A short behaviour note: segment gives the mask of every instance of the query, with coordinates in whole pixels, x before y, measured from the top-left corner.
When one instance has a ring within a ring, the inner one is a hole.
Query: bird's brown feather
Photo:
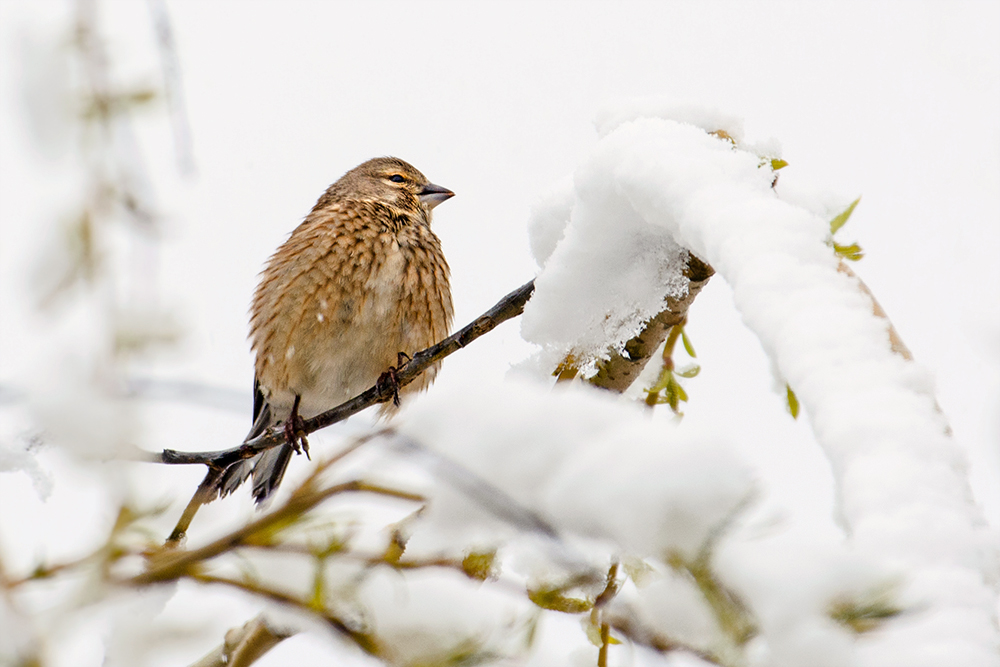
[[[309,214],[268,261],[251,303],[250,337],[256,357],[256,378],[271,424],[255,424],[252,436],[289,418],[296,396],[300,397],[299,416],[309,417],[331,408],[373,386],[384,372],[396,365],[399,353],[411,355],[447,337],[453,315],[448,268],[439,240],[430,227],[432,204],[422,204],[421,191],[435,187],[415,168],[396,158],[377,158],[352,169],[326,191]],[[269,451],[262,457],[226,474],[220,493],[231,493],[253,471],[256,499],[264,499],[280,481],[289,453]],[[436,366],[402,390],[407,394],[425,389],[434,380]],[[400,184],[389,179],[394,174],[406,180]],[[446,198],[452,194],[441,188],[436,191]]]

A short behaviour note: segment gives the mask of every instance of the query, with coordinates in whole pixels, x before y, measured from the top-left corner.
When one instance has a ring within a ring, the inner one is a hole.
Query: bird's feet
[[[397,366],[391,367],[378,378],[377,382],[377,386],[379,390],[380,396],[391,395],[394,406],[399,407],[400,405],[399,392],[398,371],[412,359],[405,352],[397,352]]]
[[[291,414],[284,424],[284,432],[287,443],[296,453],[303,453],[311,460],[309,453],[309,446],[305,431],[304,421],[302,417],[298,414],[298,410],[301,396],[296,395]]]

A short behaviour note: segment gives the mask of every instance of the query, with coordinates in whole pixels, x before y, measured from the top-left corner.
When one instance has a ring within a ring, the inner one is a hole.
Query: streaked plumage
[[[432,208],[454,194],[429,182],[417,169],[397,158],[377,158],[357,166],[328,188],[306,218],[268,261],[251,305],[250,338],[256,355],[254,423],[247,440],[289,419],[297,395],[300,399],[298,414],[306,419],[346,401],[374,384],[383,373],[396,365],[399,353],[410,355],[447,337],[453,315],[448,268],[438,238],[430,228]],[[229,468],[219,483],[222,496],[235,490],[252,472],[254,497],[261,503],[280,482],[293,450],[289,443]],[[404,394],[425,389],[434,379],[436,366],[402,390]],[[391,409],[391,403],[382,405],[383,414]]]

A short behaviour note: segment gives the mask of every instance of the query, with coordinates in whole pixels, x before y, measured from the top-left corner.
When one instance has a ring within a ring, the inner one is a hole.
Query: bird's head
[[[361,164],[345,174],[331,189],[336,188],[341,196],[362,199],[373,199],[410,212],[420,214],[429,222],[431,218],[431,209],[455,195],[450,190],[432,183],[417,169],[405,161],[392,157],[374,158]]]

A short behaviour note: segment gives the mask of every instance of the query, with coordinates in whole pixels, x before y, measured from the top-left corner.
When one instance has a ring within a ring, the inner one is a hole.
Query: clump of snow
[[[661,558],[674,551],[693,558],[714,532],[738,511],[754,491],[750,472],[718,438],[686,427],[650,421],[635,407],[621,404],[610,394],[578,385],[551,391],[534,383],[510,381],[500,387],[434,391],[400,416],[400,432],[456,464],[497,491],[498,495],[447,499],[435,496],[412,539],[415,546],[432,539],[421,531],[440,531],[449,538],[478,533],[483,513],[510,518],[511,508],[532,510],[560,534],[610,543],[612,551]]]
[[[529,227],[529,242],[532,254],[540,267],[545,265],[554,250],[563,237],[565,229],[570,219],[575,198],[575,190],[572,178],[568,177],[559,181],[533,205],[531,212],[531,223]]]
[[[683,274],[689,250],[676,242],[667,219],[683,212],[660,205],[660,199],[673,197],[669,192],[651,193],[629,188],[636,183],[627,174],[646,174],[656,167],[649,156],[630,153],[628,145],[606,139],[598,145],[594,157],[575,172],[572,185],[562,180],[533,210],[528,229],[533,253],[542,270],[535,282],[536,291],[522,318],[522,336],[542,347],[541,358],[549,369],[571,353],[582,367],[606,356],[638,332],[643,323],[663,309],[667,297],[681,298],[687,294],[687,281]],[[767,162],[758,155],[778,156],[781,147],[770,144],[754,153],[734,150],[733,142],[708,135],[706,131],[721,130],[738,144],[744,136],[740,120],[715,111],[669,104],[656,100],[643,100],[628,107],[605,111],[596,122],[602,136],[625,122],[625,129],[651,114],[678,119],[671,126],[686,128],[685,139],[711,151],[738,154],[741,158],[726,164],[708,156],[692,161],[692,147],[659,145],[692,170],[690,178],[673,185],[682,189],[705,175],[728,176],[718,169],[736,169],[735,178],[753,177],[757,186],[770,189],[773,172],[760,166]]]
[[[827,245],[830,213],[841,206],[830,198],[802,205],[810,196],[801,189],[787,188],[795,203],[781,199],[768,159],[780,148],[770,142],[746,151],[739,124],[721,116],[646,102],[604,114],[598,124],[602,138],[574,174],[575,199],[561,192],[554,205],[540,208],[531,225],[541,239],[556,239],[554,219],[569,217],[552,253],[545,242],[537,244],[542,268],[522,323],[522,336],[543,348],[533,365],[548,374],[567,352],[594,358],[621,344],[669,296],[684,293],[679,273],[687,250],[708,262],[732,288],[734,303],[783,378],[793,387],[836,476],[840,516],[859,555],[889,560],[902,569],[901,595],[920,593],[919,632],[909,631],[905,622],[889,622],[865,652],[880,658],[863,664],[937,665],[953,649],[968,657],[969,665],[996,665],[995,594],[986,583],[997,579],[997,548],[971,498],[964,457],[937,408],[924,370],[890,351],[887,322],[873,315],[873,303],[854,278],[838,270],[838,259]],[[818,664],[819,656],[842,656],[822,664],[851,664],[845,652],[829,648],[844,638],[816,614],[813,620],[768,648],[774,664]],[[736,143],[707,133],[721,126]],[[961,595],[947,582],[966,581]],[[623,447],[617,457],[631,456]]]
[[[29,395],[31,407],[43,432],[42,437],[64,447],[74,455],[84,459],[107,460],[134,457],[138,428],[133,408],[125,399],[115,395],[113,389],[102,386],[101,370],[91,363],[75,358],[63,358],[58,371],[54,368],[44,375],[51,383],[44,387],[40,386]],[[58,381],[53,380],[58,375]]]
[[[359,588],[357,598],[365,609],[365,619],[379,639],[380,656],[388,665],[399,666],[461,663],[460,658],[476,664],[484,658],[516,657],[527,652],[538,610],[522,597],[506,593],[492,585],[473,582],[459,572],[443,569],[425,569],[408,573],[382,568],[373,572]]]
[[[687,293],[687,281],[683,274],[688,255],[686,251],[635,213],[617,205],[607,182],[578,173],[575,187],[578,194],[562,237],[550,255],[535,254],[544,269],[535,281],[536,291],[526,308],[522,320],[522,334],[526,340],[541,345],[559,357],[571,353],[584,364],[607,355],[608,349],[620,346],[639,331],[641,324],[663,310],[667,296],[681,298]],[[555,226],[552,222],[565,207],[536,209],[537,225],[533,225],[532,238],[549,238]],[[545,250],[545,243],[535,244]]]
[[[876,562],[830,535],[816,533],[803,525],[793,529],[760,536],[744,534],[722,543],[716,555],[716,570],[744,599],[751,600],[766,648],[757,664],[791,667],[795,665],[808,664],[836,666],[858,665],[853,632],[837,623],[830,616],[832,604],[839,602],[863,602],[880,593],[890,602],[895,600],[895,587],[901,580],[901,571]]]
[[[657,97],[646,97],[607,106],[598,112],[595,123],[599,136],[604,137],[625,123],[644,118],[659,118],[671,120],[700,128],[706,132],[724,131],[738,143],[742,143],[744,139],[744,130],[742,118],[714,108],[691,104],[681,104],[669,98]]]
[[[47,499],[52,493],[53,482],[50,474],[42,468],[35,456],[35,443],[26,437],[10,442],[0,439],[0,473],[23,472],[28,475],[37,494],[43,500]]]
[[[782,169],[774,190],[782,200],[805,209],[825,220],[831,220],[839,214],[843,212],[858,195],[848,196],[830,190],[808,180],[807,175],[794,168]],[[853,217],[850,224],[854,226]],[[864,207],[854,214],[862,211]]]
[[[147,664],[157,648],[162,648],[165,639],[169,639],[160,627],[152,623],[161,613],[174,592],[175,586],[169,585],[146,590],[131,592],[127,595],[113,596],[104,602],[109,618],[109,631],[105,641],[105,656],[103,664],[107,667],[126,667]]]
[[[624,588],[612,606],[611,615],[635,618],[645,626],[688,646],[707,647],[718,641],[720,630],[717,620],[697,587],[691,580],[676,572],[667,571],[650,573],[633,591],[631,586]]]

